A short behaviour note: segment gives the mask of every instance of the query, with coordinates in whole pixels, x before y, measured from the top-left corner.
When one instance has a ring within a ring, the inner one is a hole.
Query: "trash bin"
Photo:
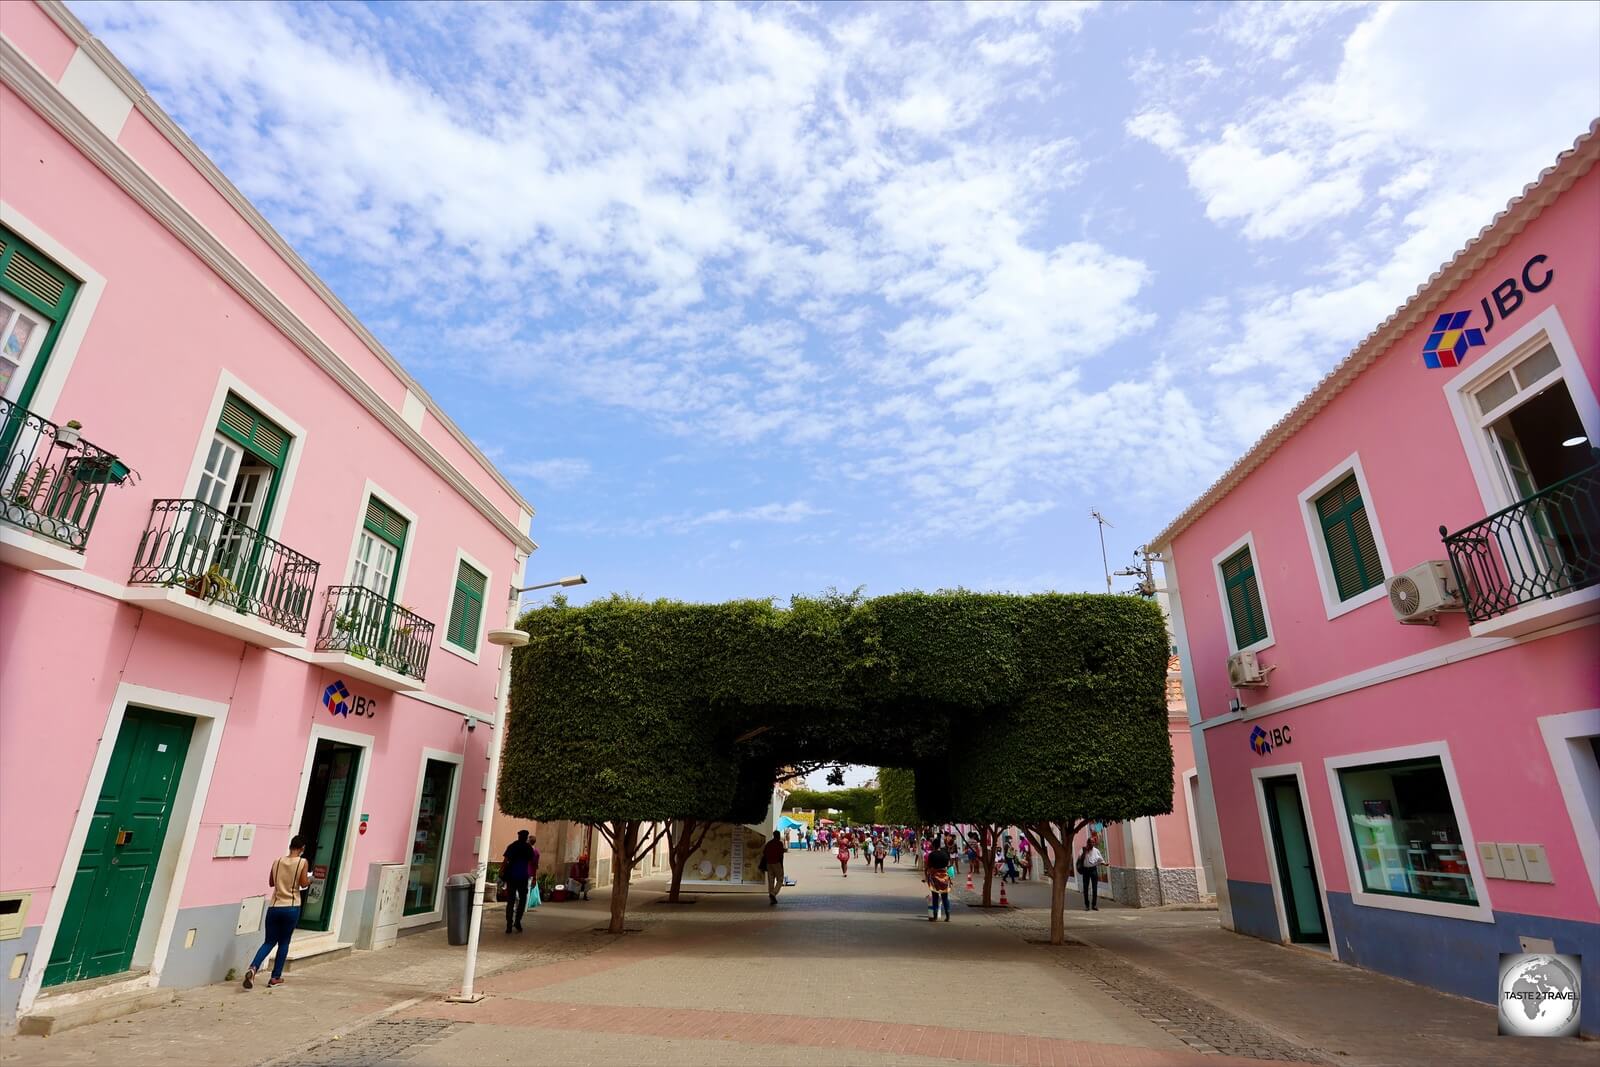
[[[446,920],[448,944],[454,946],[467,945],[471,920],[475,882],[473,875],[457,874],[449,877],[446,884]]]

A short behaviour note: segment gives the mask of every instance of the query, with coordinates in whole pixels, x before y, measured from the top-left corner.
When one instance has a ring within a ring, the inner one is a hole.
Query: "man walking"
[[[506,909],[506,933],[523,932],[522,919],[527,905],[530,882],[537,877],[539,853],[529,838],[529,833],[526,829],[518,831],[517,840],[508,845],[503,854],[501,877],[506,883],[508,894]]]
[[[951,884],[949,869],[952,861],[950,852],[942,845],[937,845],[927,855],[924,868],[924,879],[930,890],[930,922],[936,922],[942,905],[944,921],[950,922],[950,910],[949,895]]]
[[[767,841],[763,849],[761,866],[765,873],[770,905],[776,905],[778,895],[784,884],[784,860],[786,850],[778,831],[774,829],[771,840]]]
[[[1098,910],[1098,867],[1103,861],[1103,857],[1091,834],[1086,840],[1077,861],[1077,867],[1082,879],[1082,889],[1085,910]]]

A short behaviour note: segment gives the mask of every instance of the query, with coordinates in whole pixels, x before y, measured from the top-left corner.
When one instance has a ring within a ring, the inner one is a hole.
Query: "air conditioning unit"
[[[1268,675],[1273,667],[1264,667],[1259,663],[1256,653],[1249,651],[1241,651],[1230,656],[1228,662],[1228,672],[1231,686],[1235,688],[1256,687],[1265,687],[1268,683]]]
[[[1390,604],[1397,620],[1404,624],[1436,624],[1438,614],[1443,611],[1463,611],[1464,605],[1448,561],[1433,560],[1419,564],[1388,580],[1387,589]]]

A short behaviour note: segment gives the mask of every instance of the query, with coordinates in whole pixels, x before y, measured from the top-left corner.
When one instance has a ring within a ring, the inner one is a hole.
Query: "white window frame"
[[[1265,766],[1254,766],[1250,768],[1252,790],[1256,803],[1278,924],[1280,942],[1302,944],[1291,940],[1282,884],[1262,780],[1293,775],[1296,780],[1314,863],[1316,867],[1318,890],[1321,896],[1322,916],[1328,937],[1328,948],[1335,960],[1340,957],[1329,900],[1329,891],[1324,853],[1319,842],[1302,763],[1297,761]]]
[[[1600,404],[1556,306],[1551,306],[1518,328],[1472,366],[1452,377],[1443,388],[1482,500],[1485,517],[1518,502],[1510,498],[1499,474],[1496,457],[1483,430],[1488,421],[1477,413],[1474,393],[1499,373],[1548,342],[1557,355],[1563,379],[1586,434],[1592,443],[1600,442]]]
[[[1328,757],[1324,761],[1353,903],[1358,906],[1490,923],[1495,922],[1487,884],[1479,863],[1476,838],[1471,828],[1447,742],[1437,741]],[[1477,897],[1477,904],[1454,903],[1366,891],[1351,833],[1338,773],[1341,769],[1430,758],[1438,758],[1445,777],[1450,800]]]
[[[400,553],[394,585],[393,601],[397,606],[404,603],[403,596],[410,564],[415,554],[418,525],[416,513],[404,505],[396,495],[385,490],[371,479],[367,479],[357,508],[347,561],[336,584],[349,584],[357,557],[369,502],[374,497],[405,519],[408,525],[405,541]]]
[[[449,582],[446,588],[444,615],[440,648],[475,665],[479,664],[482,644],[485,636],[484,626],[493,584],[493,571],[459,547],[449,574]],[[455,644],[448,636],[456,579],[463,562],[485,576],[485,589],[476,629],[477,637],[476,646],[470,649]]]
[[[43,418],[59,422],[55,417],[55,408],[106,286],[105,278],[39,226],[20,213],[12,203],[0,199],[0,221],[30,243],[41,254],[78,279],[80,284],[58,334],[53,350],[29,405],[29,410]],[[86,436],[96,438],[92,432]]]
[[[1395,575],[1367,479],[1358,453],[1352,453],[1300,493],[1298,499],[1310,546],[1316,575],[1327,618],[1331,620],[1375,601],[1387,599],[1387,580]],[[1353,473],[1356,479],[1383,570],[1384,581],[1346,600],[1341,601],[1317,505],[1318,498]]]
[[[1600,735],[1600,708],[1540,716],[1537,721],[1550,756],[1556,780],[1562,791],[1587,876],[1597,902],[1600,903],[1600,771],[1589,752],[1589,738]]]
[[[1260,555],[1256,546],[1252,531],[1247,531],[1244,535],[1212,558],[1212,571],[1218,594],[1218,602],[1224,622],[1230,652],[1259,652],[1275,645],[1275,630],[1271,618]],[[1263,639],[1242,648],[1238,645],[1227,595],[1226,585],[1222,570],[1222,564],[1248,546],[1256,579],[1266,635]]]
[[[265,417],[278,424],[290,437],[287,456],[279,473],[273,510],[263,533],[277,541],[288,511],[294,484],[307,439],[305,429],[282,410],[225,368],[220,372],[204,421],[197,430],[196,443],[188,473],[185,479],[182,499],[191,500],[196,498],[210,447],[216,436],[227,395],[231,392],[252,406]],[[241,447],[241,453],[247,457],[248,451]]]
[[[453,764],[455,768],[446,814],[445,835],[441,846],[440,863],[440,876],[435,887],[436,897],[433,909],[408,916],[402,914],[398,924],[401,929],[438,922],[443,918],[443,903],[445,899],[445,884],[450,864],[450,851],[454,844],[455,824],[459,809],[459,798],[464,786],[463,754],[423,747],[419,757],[417,781],[411,808],[411,818],[405,840],[405,864],[409,878],[410,858],[414,850],[415,836],[419,820],[419,806],[426,774],[427,763],[431,760]],[[369,887],[373,892],[377,887]]]

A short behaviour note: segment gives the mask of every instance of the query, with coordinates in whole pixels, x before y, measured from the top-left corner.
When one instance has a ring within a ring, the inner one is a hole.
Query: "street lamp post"
[[[485,832],[480,839],[480,851],[476,865],[473,904],[469,929],[463,981],[460,993],[446,998],[451,1002],[474,1003],[484,998],[474,988],[486,883],[487,857],[491,846],[487,831],[492,825],[497,806],[498,783],[504,737],[507,726],[513,650],[528,643],[530,635],[516,627],[521,594],[540,589],[577,586],[588,583],[586,577],[581,574],[550,582],[511,588],[508,603],[506,628],[489,630],[486,636],[489,642],[505,649],[501,662],[496,724],[490,750],[489,777],[485,805]]]

